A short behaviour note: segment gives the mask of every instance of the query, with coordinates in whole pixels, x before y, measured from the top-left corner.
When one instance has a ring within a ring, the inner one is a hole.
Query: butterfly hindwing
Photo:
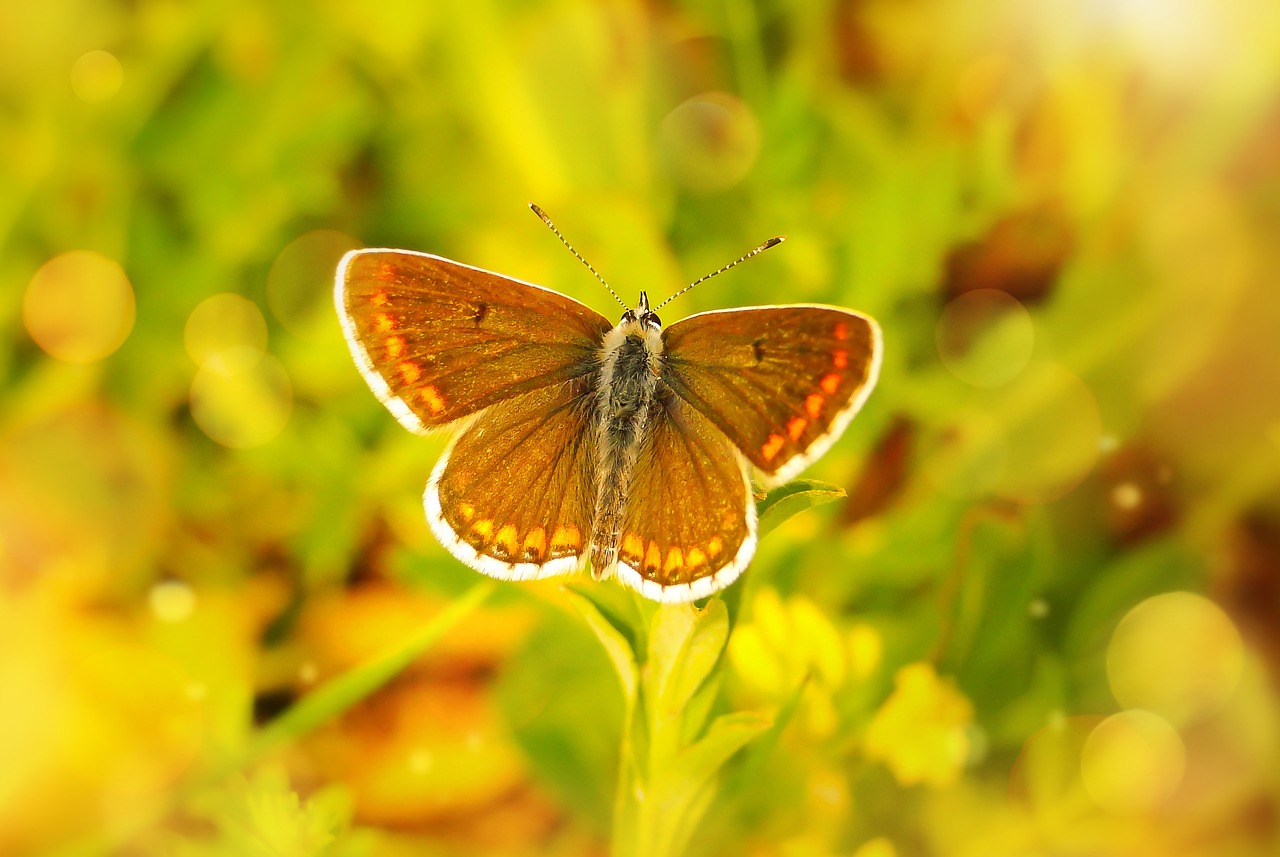
[[[570,572],[579,566],[590,536],[595,484],[595,455],[591,419],[593,392],[587,380],[581,379],[532,391],[492,406],[463,429],[435,467],[423,498],[430,528],[446,548],[461,561],[486,574],[503,579],[531,579]]]
[[[640,449],[630,483],[629,498],[621,529],[618,558],[618,579],[650,598],[662,601],[690,601],[718,591],[738,576],[753,555],[756,541],[756,516],[747,465],[723,434],[703,414],[669,392],[655,401],[646,438]]]
[[[590,372],[602,337],[612,326],[607,319],[580,303],[548,289],[424,253],[399,250],[368,249],[350,252],[339,265],[335,293],[338,313],[355,362],[373,390],[404,426],[419,434],[469,416],[497,402],[550,385],[566,382]]]
[[[822,454],[838,438],[871,391],[878,377],[882,351],[880,327],[869,317],[840,308],[813,306],[778,306],[700,313],[673,324],[664,332],[664,379],[673,391],[712,421],[761,472],[769,485],[785,482]]]

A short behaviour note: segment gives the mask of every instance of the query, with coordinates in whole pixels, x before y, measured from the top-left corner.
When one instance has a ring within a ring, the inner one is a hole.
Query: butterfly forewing
[[[550,290],[431,255],[399,250],[359,250],[348,254],[338,268],[335,298],[344,331],[357,365],[376,394],[408,429],[421,433],[475,413],[495,403],[546,386],[565,383],[593,371],[593,358],[611,322],[586,306]]]
[[[593,435],[589,430],[594,392],[585,378],[542,388],[492,406],[463,429],[434,470],[423,499],[428,520],[437,537],[459,560],[487,574],[504,579],[529,579],[574,571],[590,536],[595,466]]]
[[[722,433],[702,414],[670,393],[655,403],[646,441],[641,448],[630,483],[629,498],[620,535],[618,569],[620,579],[650,598],[663,601],[688,601],[711,594],[729,584],[739,575],[754,553],[756,516],[746,464]]]
[[[840,435],[872,389],[878,376],[882,350],[880,331],[873,319],[844,309],[813,306],[779,306],[702,313],[673,324],[664,333],[665,362],[664,380],[679,396],[705,414],[773,484],[785,482],[823,453]]]

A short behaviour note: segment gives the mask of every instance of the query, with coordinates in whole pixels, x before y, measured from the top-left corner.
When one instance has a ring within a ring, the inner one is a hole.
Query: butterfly
[[[582,570],[589,561],[595,578],[614,577],[652,600],[688,602],[722,590],[742,573],[756,550],[757,527],[752,470],[766,487],[785,483],[826,451],[858,412],[876,383],[882,358],[882,334],[874,318],[847,309],[814,305],[767,306],[697,313],[665,328],[643,291],[635,307],[628,307],[536,206],[530,206],[627,309],[616,324],[578,301],[546,288],[427,253],[392,249],[358,249],[345,254],[336,272],[335,303],[354,361],[372,390],[403,426],[419,434],[449,427],[454,436],[434,468],[424,494],[425,515],[434,534],[454,557],[484,574],[507,580],[530,580]],[[775,238],[671,297],[782,241]]]

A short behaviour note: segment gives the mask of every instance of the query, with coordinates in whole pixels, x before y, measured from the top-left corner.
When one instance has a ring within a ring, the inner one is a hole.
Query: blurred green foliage
[[[0,854],[529,854],[670,853],[766,855],[1273,854],[1280,839],[1280,346],[1280,7],[1269,0],[911,0],[383,3],[54,0],[0,7],[0,380]],[[776,233],[789,242],[680,298],[675,314],[756,303],[821,302],[853,306],[880,319],[888,347],[880,385],[842,440],[806,474],[843,488],[849,497],[785,520],[763,543],[748,574],[704,610],[648,614],[609,584],[499,584],[490,595],[432,539],[421,513],[421,487],[445,439],[412,437],[377,403],[353,367],[331,307],[332,267],[351,246],[417,248],[553,287],[610,313],[603,291],[524,208],[536,200],[621,294],[668,294]],[[663,696],[653,630],[678,626],[709,643],[681,695]],[[657,783],[676,808],[657,814],[635,787]],[[661,705],[682,707],[678,726],[652,743]],[[682,753],[712,741],[723,752],[697,770]]]

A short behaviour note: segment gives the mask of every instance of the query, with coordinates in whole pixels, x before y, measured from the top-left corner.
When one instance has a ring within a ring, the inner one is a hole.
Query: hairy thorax
[[[660,329],[625,319],[606,336],[601,349],[601,374],[596,418],[597,492],[593,521],[592,550],[593,573],[597,578],[611,575],[614,571],[631,477],[642,445],[645,440],[653,408],[659,406],[658,400],[663,346]]]

